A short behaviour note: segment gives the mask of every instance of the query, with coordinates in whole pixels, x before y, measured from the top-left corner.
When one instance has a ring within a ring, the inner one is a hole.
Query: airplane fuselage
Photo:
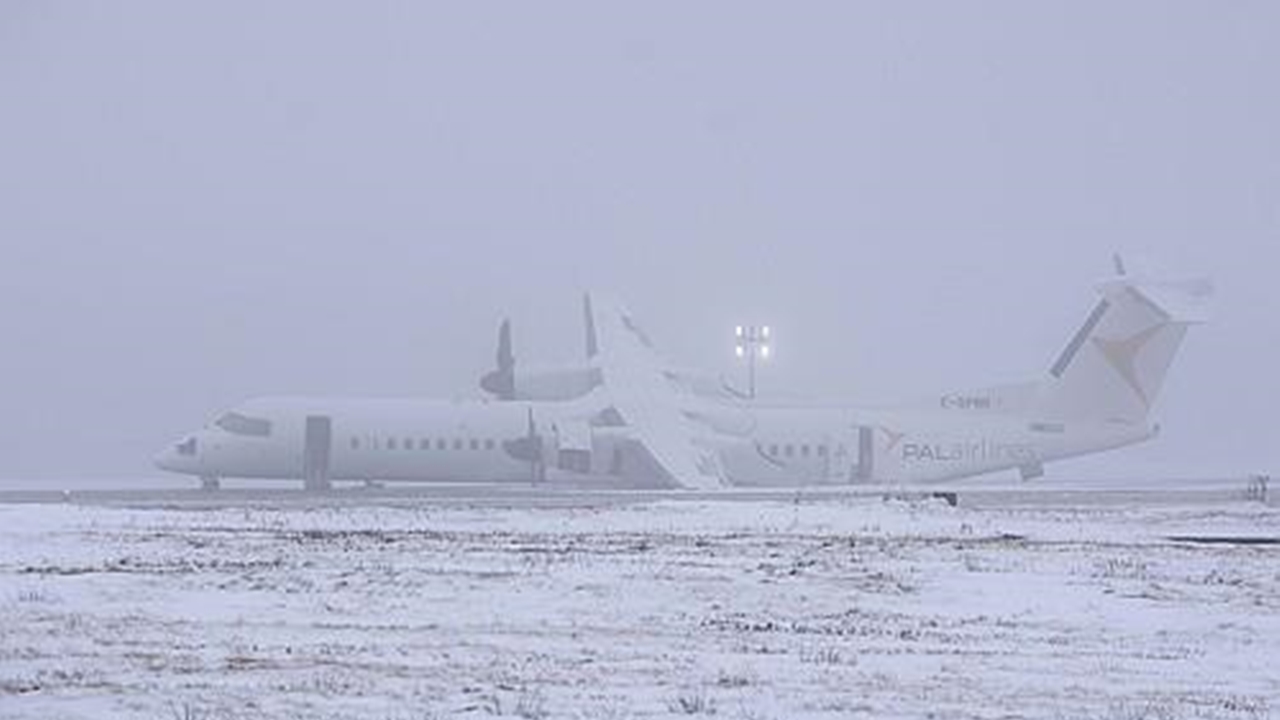
[[[524,483],[552,480],[605,480],[622,474],[623,455],[636,449],[619,440],[611,427],[587,422],[580,406],[570,403],[313,397],[309,398],[263,398],[246,403],[161,453],[156,462],[165,469],[210,478],[317,479],[323,484],[333,481],[368,481]],[[1147,425],[1036,422],[960,410],[906,411],[764,405],[725,408],[716,450],[730,484],[756,487],[931,482],[1013,468],[1032,475],[1046,461],[1138,442],[1153,435]],[[576,445],[588,451],[575,457],[564,450],[572,426],[586,437]],[[536,459],[518,450],[521,443],[538,445],[540,453]]]

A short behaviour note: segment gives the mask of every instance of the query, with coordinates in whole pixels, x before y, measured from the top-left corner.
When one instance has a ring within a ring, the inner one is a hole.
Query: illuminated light
[[[735,327],[735,333],[736,337],[741,338],[744,333],[744,327],[740,325]]]
[[[761,335],[764,339],[768,339],[770,335],[770,329],[768,325],[761,327]]]
[[[770,355],[770,347],[767,345],[760,345],[760,354],[761,358],[767,359]]]
[[[739,345],[735,349],[737,357],[740,358],[744,357],[745,353],[745,350],[743,346]]]

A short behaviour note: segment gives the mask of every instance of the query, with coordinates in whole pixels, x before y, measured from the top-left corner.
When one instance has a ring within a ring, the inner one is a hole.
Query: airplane
[[[480,381],[492,399],[461,401],[403,398],[268,397],[249,400],[161,452],[154,461],[161,469],[199,477],[203,488],[216,489],[224,478],[301,479],[306,490],[326,490],[336,481],[543,484],[696,489],[936,483],[1000,471],[1017,471],[1024,480],[1042,476],[1047,462],[1123,447],[1155,438],[1160,428],[1149,417],[1169,368],[1190,326],[1206,322],[1213,289],[1208,280],[1129,272],[1117,256],[1114,275],[1096,286],[1101,297],[1043,378],[1028,382],[943,393],[924,401],[883,408],[773,405],[747,400],[718,378],[671,365],[660,357],[646,333],[621,304],[598,295],[585,298],[586,358],[581,366],[517,371],[506,321],[500,331],[497,367]]]

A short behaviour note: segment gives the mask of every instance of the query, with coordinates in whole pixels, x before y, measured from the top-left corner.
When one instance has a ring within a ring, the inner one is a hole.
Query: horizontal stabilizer
[[[1208,278],[1200,276],[1182,276],[1169,271],[1148,258],[1123,258],[1117,254],[1115,258],[1116,276],[1101,283],[1098,289],[1105,299],[1113,303],[1126,293],[1131,292],[1158,310],[1168,322],[1191,324],[1208,322],[1211,318],[1211,303],[1214,290],[1213,284]]]
[[[1121,278],[1103,282],[1099,289],[1109,301],[1126,292],[1132,292],[1159,310],[1169,322],[1192,324],[1208,322],[1211,318],[1211,302],[1213,294],[1213,284],[1206,278],[1192,278],[1173,280],[1151,280]]]

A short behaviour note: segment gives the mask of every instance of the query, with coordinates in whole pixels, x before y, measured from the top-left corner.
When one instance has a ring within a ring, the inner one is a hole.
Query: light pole
[[[761,360],[766,360],[770,357],[771,349],[771,332],[769,326],[740,325],[735,328],[735,354],[740,359],[746,358],[748,365],[748,378],[749,382],[748,397],[754,399],[756,395],[755,382],[755,372],[757,357]]]

